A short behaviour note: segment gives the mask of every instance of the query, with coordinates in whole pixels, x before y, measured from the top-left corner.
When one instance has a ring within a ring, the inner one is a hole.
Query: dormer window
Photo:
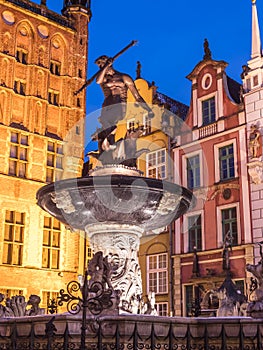
[[[206,100],[202,101],[202,113],[203,125],[207,125],[215,122],[216,118],[215,101],[215,97],[213,97]]]

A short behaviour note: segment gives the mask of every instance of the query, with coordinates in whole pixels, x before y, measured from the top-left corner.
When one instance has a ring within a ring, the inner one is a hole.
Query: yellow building
[[[42,306],[46,306],[49,299],[56,296],[59,290],[82,271],[83,263],[79,257],[79,249],[83,240],[78,233],[72,233],[55,219],[49,216],[36,205],[36,193],[39,188],[50,182],[60,179],[80,176],[83,164],[84,122],[86,107],[86,99],[84,91],[75,97],[74,92],[80,88],[85,81],[87,64],[88,24],[91,16],[89,0],[64,1],[63,15],[59,15],[48,9],[44,0],[39,5],[27,0],[0,0],[0,164],[1,168],[0,180],[0,291],[8,297],[22,293],[27,299],[31,293],[42,297]]]
[[[146,80],[139,78],[134,81],[138,91],[145,101],[152,109],[154,113],[154,118],[150,119],[147,112],[136,104],[135,100],[130,91],[128,91],[128,103],[127,112],[125,118],[119,122],[115,136],[116,141],[125,137],[127,131],[143,125],[145,132],[137,141],[137,150],[145,148],[148,150],[137,159],[137,168],[147,177],[162,179],[174,182],[173,169],[173,162],[171,156],[171,150],[176,141],[177,132],[179,132],[181,123],[184,119],[188,110],[187,106],[157,91],[157,87],[153,84],[149,84]],[[153,232],[148,232],[141,240],[139,255],[139,260],[142,273],[143,296],[145,301],[147,294],[151,291],[155,292],[156,305],[158,313],[165,316],[173,314],[173,289],[174,283],[173,278],[172,245],[173,247],[172,237],[173,225]],[[96,159],[90,158],[91,168],[102,165]]]

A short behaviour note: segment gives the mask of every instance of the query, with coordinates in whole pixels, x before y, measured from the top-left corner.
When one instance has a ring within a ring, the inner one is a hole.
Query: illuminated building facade
[[[88,36],[88,25],[91,15],[89,1],[71,1],[65,0],[61,15],[49,10],[43,0],[40,5],[26,0],[0,0],[0,137],[0,162],[1,166],[0,179],[0,201],[1,205],[0,216],[0,271],[1,277],[0,292],[8,296],[23,294],[27,299],[31,293],[42,297],[42,306],[46,306],[48,299],[56,296],[58,292],[69,281],[76,277],[83,262],[79,257],[79,251],[82,240],[78,233],[73,233],[56,220],[42,211],[36,204],[36,191],[47,183],[60,179],[80,176],[83,164],[84,121],[86,106],[86,97],[84,91],[75,97],[74,92],[80,88],[86,79]]]

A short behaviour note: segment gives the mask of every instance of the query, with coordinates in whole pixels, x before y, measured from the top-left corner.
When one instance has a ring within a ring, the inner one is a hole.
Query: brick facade
[[[51,177],[55,180],[55,172],[59,173],[60,178],[76,177],[81,175],[83,163],[84,121],[86,106],[86,97],[84,91],[75,97],[74,92],[85,83],[87,65],[88,25],[91,14],[88,5],[66,5],[61,16],[49,10],[46,6],[23,0],[15,1],[0,0],[0,170],[0,272],[1,276],[0,287],[1,291],[10,290],[22,290],[27,299],[31,293],[41,295],[43,291],[59,291],[69,281],[76,278],[78,273],[82,272],[79,259],[79,252],[83,241],[78,233],[72,233],[62,225],[59,240],[59,264],[57,268],[42,268],[44,217],[49,216],[36,205],[36,191],[47,182],[48,166]],[[8,212],[15,213],[23,213],[22,258],[21,263],[7,263],[14,251],[5,251],[12,234],[5,227],[12,227],[12,223],[6,223]]]

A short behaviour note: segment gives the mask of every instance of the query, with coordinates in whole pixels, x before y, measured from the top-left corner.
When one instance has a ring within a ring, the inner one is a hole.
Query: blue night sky
[[[203,57],[203,44],[204,38],[208,39],[212,53],[212,58],[225,61],[229,63],[227,70],[228,75],[239,82],[242,66],[250,58],[251,38],[251,0],[223,0],[216,2],[205,0],[198,1],[194,0],[183,1],[175,0],[125,0],[92,0],[92,17],[89,29],[89,65],[88,69],[90,77],[96,70],[94,59],[103,54],[112,56],[132,40],[138,40],[138,45],[131,48],[126,52],[115,62],[114,67],[118,70],[129,74],[135,79],[136,61],[140,61],[142,65],[142,77],[150,82],[155,81],[159,91],[175,99],[188,104],[190,103],[191,87],[190,82],[185,78]],[[103,96],[99,86],[94,82],[87,90],[88,114],[100,107],[103,100]],[[63,5],[63,0],[48,0],[47,4],[49,8],[59,13]],[[260,25],[263,31],[263,0],[257,0],[257,6]],[[88,118],[87,126],[93,127]]]

